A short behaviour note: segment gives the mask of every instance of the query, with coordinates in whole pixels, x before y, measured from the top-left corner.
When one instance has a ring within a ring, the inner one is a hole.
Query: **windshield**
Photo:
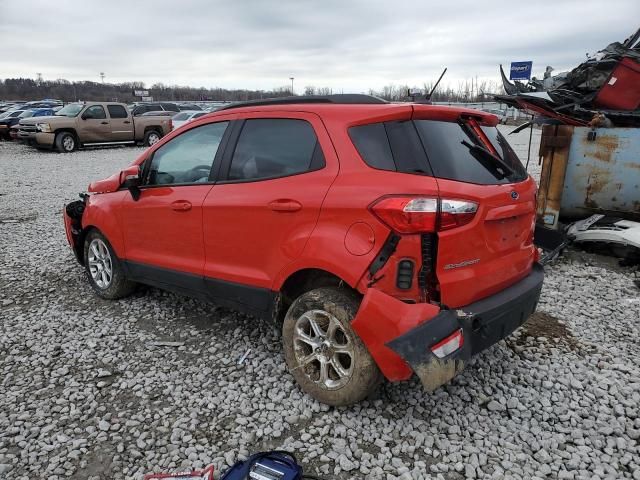
[[[35,113],[31,110],[27,110],[20,114],[18,118],[27,118],[33,116],[33,113]]]
[[[0,119],[5,118],[9,116],[10,112],[5,112],[0,114]]]
[[[54,114],[57,116],[76,117],[84,107],[84,104],[69,104],[61,109]]]
[[[176,121],[181,121],[189,119],[190,113],[178,113],[171,118]]]

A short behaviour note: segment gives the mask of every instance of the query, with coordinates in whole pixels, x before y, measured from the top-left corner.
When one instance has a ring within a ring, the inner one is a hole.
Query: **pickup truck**
[[[141,142],[147,146],[153,145],[172,130],[171,117],[138,117],[134,118],[123,103],[109,102],[86,102],[69,104],[50,117],[25,121],[20,124],[19,138],[28,143],[38,148],[44,148],[55,149],[60,152],[67,153],[84,146],[114,144],[136,144]]]

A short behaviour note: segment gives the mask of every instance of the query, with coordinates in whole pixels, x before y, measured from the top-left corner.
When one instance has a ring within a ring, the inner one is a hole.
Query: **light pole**
[[[291,81],[291,95],[294,95],[294,77],[289,77],[289,78]]]

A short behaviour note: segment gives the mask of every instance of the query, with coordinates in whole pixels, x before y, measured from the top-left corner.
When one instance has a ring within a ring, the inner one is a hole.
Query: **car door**
[[[82,143],[94,143],[107,142],[111,140],[111,133],[110,124],[103,106],[101,105],[92,105],[85,109],[81,116],[81,135],[80,135]]]
[[[132,122],[129,114],[124,106],[116,104],[107,104],[107,110],[109,114],[110,120],[111,141],[132,141],[134,138],[134,131]]]
[[[329,137],[320,119],[315,114],[299,112],[263,113],[247,114],[235,124],[221,166],[221,173],[215,188],[208,193],[203,205],[203,226],[206,261],[204,269],[205,281],[212,296],[251,310],[264,311],[268,306],[270,290],[279,271],[301,254],[305,244],[315,226],[324,197],[338,170],[337,158]]]
[[[212,165],[216,165],[218,149],[229,123],[224,121],[206,124],[187,130],[155,149],[145,161],[139,198],[135,200],[132,195],[125,196],[120,209],[120,217],[124,239],[126,260],[131,276],[154,284],[186,290],[197,290],[201,283],[205,256],[204,252],[202,224],[202,203],[214,184],[210,181]]]

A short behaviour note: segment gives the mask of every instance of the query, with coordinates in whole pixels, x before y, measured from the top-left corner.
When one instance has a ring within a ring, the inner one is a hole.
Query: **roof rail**
[[[252,100],[235,103],[219,108],[217,111],[225,110],[244,107],[259,106],[297,104],[308,104],[312,103],[323,104],[383,104],[390,103],[380,98],[370,95],[360,94],[336,94],[324,96],[316,95],[292,96],[275,98]]]

